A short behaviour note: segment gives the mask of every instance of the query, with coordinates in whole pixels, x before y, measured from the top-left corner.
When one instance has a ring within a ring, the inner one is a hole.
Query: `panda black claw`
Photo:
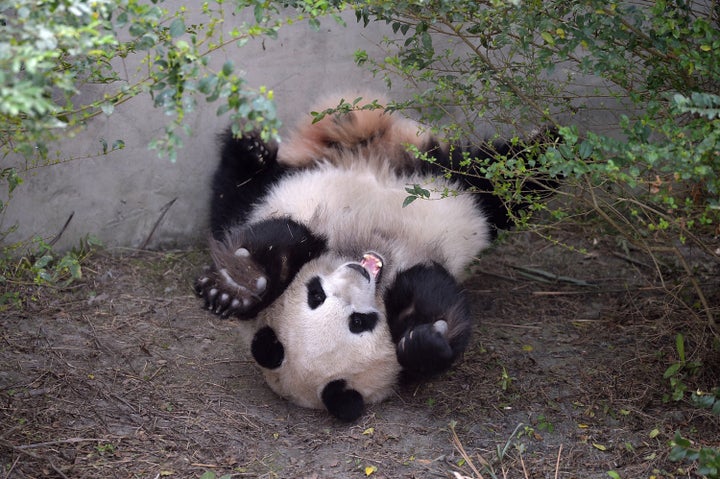
[[[195,282],[194,287],[194,288],[196,295],[201,296],[203,295],[204,288],[207,283],[209,282],[209,278],[205,277],[201,277]]]

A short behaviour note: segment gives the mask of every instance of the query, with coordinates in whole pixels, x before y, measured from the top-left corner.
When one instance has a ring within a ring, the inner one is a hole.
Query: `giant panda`
[[[208,310],[220,317],[252,321],[251,353],[272,390],[300,406],[325,409],[339,420],[354,421],[362,415],[366,405],[381,401],[389,396],[401,377],[426,378],[447,370],[466,349],[474,322],[462,283],[472,259],[491,244],[496,228],[509,225],[508,214],[500,201],[487,193],[469,193],[469,188],[487,190],[486,180],[479,177],[451,180],[444,172],[462,157],[460,151],[442,144],[413,121],[376,109],[362,109],[362,102],[353,111],[328,115],[318,122],[305,117],[284,143],[266,142],[253,132],[235,138],[229,131],[223,134],[220,161],[213,178],[210,214],[212,266],[199,276],[194,287]],[[429,198],[404,204],[413,184],[431,192]],[[496,143],[492,150],[501,154],[522,154],[520,148]],[[323,111],[340,103],[337,97],[321,103],[314,111]],[[481,148],[469,153],[486,158],[491,150]],[[426,153],[429,158],[418,159],[417,151]]]

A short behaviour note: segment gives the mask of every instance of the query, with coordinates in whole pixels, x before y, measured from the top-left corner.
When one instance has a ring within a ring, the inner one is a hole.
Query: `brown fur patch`
[[[431,135],[427,132],[415,121],[389,113],[382,109],[357,109],[347,113],[329,114],[314,124],[309,116],[299,123],[289,139],[280,145],[278,160],[283,165],[294,167],[308,167],[319,162],[327,161],[333,164],[343,164],[349,152],[355,157],[380,158],[397,171],[408,169],[418,160],[407,150],[410,144],[423,150],[431,141]],[[323,111],[339,106],[341,96],[335,96],[318,104],[314,111]],[[387,104],[386,100],[374,94],[363,95],[363,100],[355,106],[361,108],[375,100],[382,105]]]

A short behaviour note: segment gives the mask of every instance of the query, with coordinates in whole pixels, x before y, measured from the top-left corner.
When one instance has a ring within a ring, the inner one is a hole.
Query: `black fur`
[[[398,346],[398,359],[406,374],[411,377],[420,377],[436,374],[447,370],[455,359],[460,356],[467,346],[471,331],[471,318],[467,298],[453,277],[439,263],[430,265],[417,265],[399,274],[385,297],[385,303],[390,330],[393,340]],[[432,326],[438,321],[444,321],[447,325],[447,333],[443,334]]]
[[[237,138],[233,136],[232,132],[229,128],[221,136],[221,162],[213,177],[210,213],[210,226],[214,238],[220,240],[231,225],[243,223],[254,202],[263,196],[267,189],[279,179],[285,171],[277,162],[277,145],[273,143],[265,143],[256,132]]]
[[[251,352],[254,358],[260,366],[269,369],[274,369],[280,367],[284,358],[284,348],[282,344],[278,339],[273,329],[269,327],[264,327],[257,331],[252,341],[251,348]]]
[[[378,314],[374,312],[368,313],[353,312],[349,319],[349,330],[355,334],[360,334],[364,332],[372,331],[375,327],[378,321]]]
[[[423,162],[422,170],[427,173],[442,175],[450,173],[454,179],[466,185],[467,189],[474,192],[477,204],[487,217],[494,238],[497,234],[497,230],[505,230],[514,227],[513,217],[529,205],[521,202],[509,206],[495,194],[493,184],[477,167],[487,160],[491,162],[496,158],[508,158],[521,157],[526,159],[535,154],[533,150],[537,148],[545,149],[548,144],[556,141],[560,136],[555,128],[548,128],[529,139],[515,144],[499,141],[466,148],[457,147],[449,148],[441,146],[437,141],[432,141],[425,147],[425,151],[433,161]],[[524,195],[533,194],[548,196],[559,184],[554,178],[540,178],[523,184],[521,190]],[[460,163],[465,160],[465,155],[474,160],[469,167],[463,168]]]
[[[360,417],[364,410],[364,400],[361,394],[357,391],[353,389],[347,389],[346,380],[336,380],[329,383],[324,387],[321,397],[324,405],[331,414],[340,420],[348,422],[354,421]]]

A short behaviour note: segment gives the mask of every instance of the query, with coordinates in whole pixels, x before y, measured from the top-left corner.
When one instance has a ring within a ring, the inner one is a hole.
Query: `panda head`
[[[360,258],[351,260],[334,254],[323,255],[305,264],[282,295],[259,315],[259,328],[253,339],[251,348],[254,358],[263,369],[267,382],[276,393],[304,407],[325,408],[339,419],[351,421],[362,415],[364,404],[380,401],[390,394],[400,369],[378,287],[382,274],[382,259],[375,253],[366,253]]]

